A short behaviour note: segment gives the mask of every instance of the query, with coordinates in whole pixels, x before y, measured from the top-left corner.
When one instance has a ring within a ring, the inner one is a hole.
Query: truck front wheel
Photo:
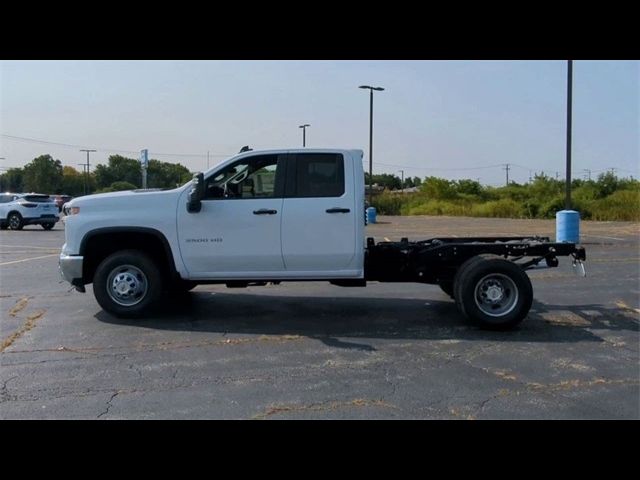
[[[505,330],[513,328],[524,320],[530,310],[533,299],[533,289],[529,278],[522,268],[510,261],[499,258],[484,258],[478,261],[470,262],[457,278],[456,293],[456,303],[460,311],[473,322],[485,329],[498,330]]]
[[[94,294],[101,307],[106,311],[118,317],[140,317],[161,299],[163,289],[161,272],[155,262],[143,252],[135,250],[123,250],[112,254],[102,261],[96,270],[93,281]]]

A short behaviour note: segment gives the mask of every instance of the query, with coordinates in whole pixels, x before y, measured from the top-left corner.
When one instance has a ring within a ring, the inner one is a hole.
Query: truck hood
[[[184,186],[170,190],[149,189],[145,190],[124,190],[120,192],[98,193],[75,198],[67,204],[73,206],[91,205],[103,203],[128,201],[134,203],[138,203],[139,201],[148,202],[151,198],[156,199],[172,197],[177,197],[184,188]]]
[[[159,208],[165,203],[174,204],[184,187],[180,187],[172,190],[135,190],[123,191],[89,195],[76,198],[66,204],[69,207],[89,208],[94,210],[129,209],[144,208],[148,207]]]

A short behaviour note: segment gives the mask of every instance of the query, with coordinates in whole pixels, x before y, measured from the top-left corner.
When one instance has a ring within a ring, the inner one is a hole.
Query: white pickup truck
[[[368,281],[435,283],[451,296],[464,315],[484,328],[503,329],[514,327],[526,317],[532,302],[532,286],[525,269],[558,266],[558,256],[573,256],[575,263],[585,259],[585,250],[572,243],[551,243],[547,237],[519,237],[435,238],[421,241],[379,242],[365,236],[364,176],[361,150],[323,149],[296,149],[268,151],[246,151],[225,161],[181,187],[164,191],[128,191],[75,198],[65,206],[65,240],[59,260],[60,275],[83,293],[90,282],[100,307],[117,316],[140,317],[158,303],[165,292],[187,291],[199,284],[226,284],[229,288],[289,281],[328,281],[341,287],[364,287]]]

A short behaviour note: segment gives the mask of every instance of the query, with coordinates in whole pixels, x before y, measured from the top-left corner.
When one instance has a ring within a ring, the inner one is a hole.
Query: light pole
[[[299,126],[303,131],[303,147],[306,147],[306,128],[310,126],[310,124],[305,124]]]
[[[373,190],[372,188],[373,182],[372,178],[373,150],[373,91],[384,91],[384,87],[375,87],[364,85],[359,86],[359,88],[364,89],[370,89],[370,127],[369,150],[369,204],[370,206],[372,203],[372,195]]]
[[[567,118],[566,141],[566,167],[565,190],[565,210],[571,210],[571,145],[572,136],[571,138],[572,130],[572,90],[573,64],[572,60],[569,60],[567,66]]]

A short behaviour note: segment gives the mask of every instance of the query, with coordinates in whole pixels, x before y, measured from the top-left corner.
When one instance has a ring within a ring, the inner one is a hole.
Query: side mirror
[[[187,210],[190,213],[196,213],[200,212],[202,206],[201,202],[204,196],[205,187],[204,184],[204,177],[203,173],[199,173],[193,176],[192,182],[192,186],[191,190],[188,195]]]

